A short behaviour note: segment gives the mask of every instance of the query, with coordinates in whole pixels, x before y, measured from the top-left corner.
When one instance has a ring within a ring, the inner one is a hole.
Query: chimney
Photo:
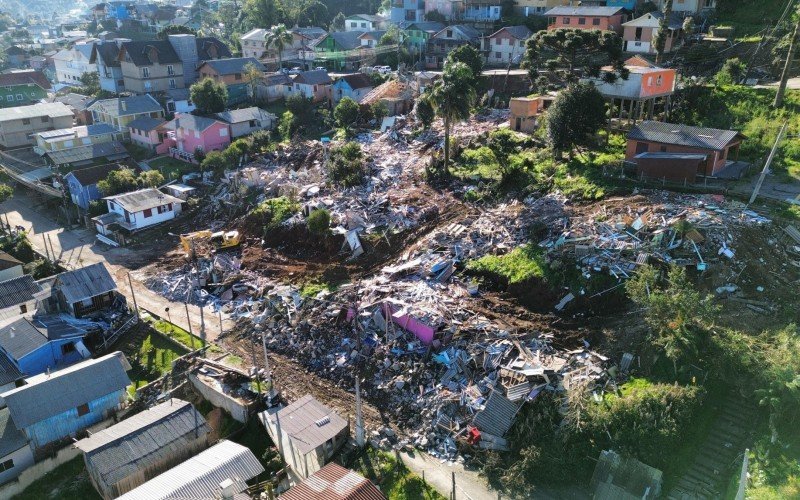
[[[235,485],[234,481],[229,478],[221,482],[219,485],[222,499],[227,500],[232,500],[236,492],[235,489]]]

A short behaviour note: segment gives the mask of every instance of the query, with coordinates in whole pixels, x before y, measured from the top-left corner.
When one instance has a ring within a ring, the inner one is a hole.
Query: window
[[[13,101],[14,98],[13,95],[9,95],[6,97],[7,101]]]
[[[586,18],[581,17],[579,18],[578,19],[578,24],[581,25],[585,25],[586,23]]]
[[[362,22],[361,24],[361,28],[366,28],[367,26],[366,22]]]
[[[72,343],[62,344],[61,349],[62,355],[66,355],[72,352],[75,352],[76,350],[75,344]]]
[[[663,145],[661,146],[660,147],[660,152],[664,153],[667,152],[667,146]]]
[[[659,86],[662,84],[662,77],[663,76],[659,75],[656,80],[656,85]]]
[[[174,69],[173,65],[168,65],[167,68],[167,74],[171,76],[172,75],[174,75]]]
[[[200,132],[196,130],[195,129],[194,134],[195,138],[199,139],[200,137]]]
[[[23,100],[23,95],[21,94],[16,94],[16,100],[19,101]]]
[[[149,68],[145,67],[143,67],[142,70],[142,77],[144,78],[148,78],[150,75]]]
[[[502,57],[501,52],[495,52],[495,58],[497,59],[501,59]]]
[[[256,127],[257,124],[255,120],[249,120],[249,127],[252,128]]]
[[[169,87],[171,89],[175,89],[176,87],[176,83],[175,79],[169,79],[169,83],[168,81]]]
[[[144,218],[147,218],[152,217],[152,209],[145,209],[143,212]]]
[[[228,129],[226,128],[221,128],[219,131],[219,136],[222,137],[227,137],[228,135]]]
[[[31,120],[26,118],[22,120],[24,126],[25,125],[29,125]]]
[[[564,17],[563,20],[563,24],[568,25],[570,24],[570,18],[568,17]]]
[[[27,304],[22,304],[18,307],[20,307],[20,314],[24,314],[27,313]]]
[[[15,466],[14,465],[13,459],[10,459],[0,463],[0,472],[3,472],[11,469]]]
[[[642,142],[637,142],[636,147],[636,154],[640,154],[648,151],[648,143]]]
[[[167,108],[168,112],[173,113],[174,113],[176,109],[175,104],[174,102],[170,101],[171,102],[167,102]]]
[[[77,409],[78,416],[83,416],[89,413],[89,409],[88,402],[87,404],[83,404],[79,406],[75,409]]]
[[[49,116],[42,116],[41,118],[41,122],[44,123],[45,123],[49,122]]]
[[[234,79],[237,80],[242,80],[242,74],[240,73],[235,73],[234,75]]]
[[[593,18],[592,23],[593,26],[599,26],[600,24],[600,18]]]

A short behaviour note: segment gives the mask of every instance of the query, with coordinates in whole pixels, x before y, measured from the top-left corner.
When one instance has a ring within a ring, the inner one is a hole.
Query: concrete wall
[[[190,372],[188,379],[195,391],[212,404],[217,407],[221,408],[230,414],[236,420],[243,423],[247,423],[249,416],[249,408],[230,397],[213,389],[205,384],[194,374]]]

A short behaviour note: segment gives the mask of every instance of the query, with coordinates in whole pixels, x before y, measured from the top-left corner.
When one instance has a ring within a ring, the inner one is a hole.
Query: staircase
[[[752,402],[738,395],[731,393],[723,400],[722,407],[705,441],[699,449],[694,461],[685,472],[675,487],[669,493],[666,498],[670,500],[708,500],[721,498],[732,472],[741,465],[741,455],[746,447],[752,423],[756,416],[756,409]]]

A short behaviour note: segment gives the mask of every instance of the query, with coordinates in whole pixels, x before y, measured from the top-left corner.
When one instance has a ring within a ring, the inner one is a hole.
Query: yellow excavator
[[[213,232],[209,230],[204,230],[180,235],[180,239],[183,247],[187,254],[191,256],[199,252],[217,251],[224,250],[236,247],[240,244],[240,236],[239,232],[235,230],[229,231],[221,231]]]

